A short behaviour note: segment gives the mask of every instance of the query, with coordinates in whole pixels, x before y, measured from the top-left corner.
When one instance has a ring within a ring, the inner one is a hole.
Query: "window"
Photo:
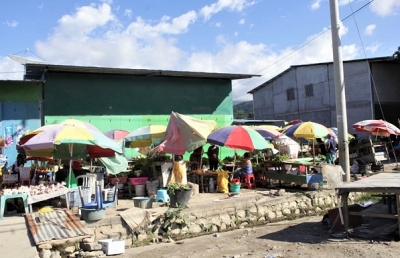
[[[305,85],[305,93],[306,97],[314,97],[313,92],[313,84],[307,84],[309,85]]]
[[[289,88],[291,89],[287,89],[287,99],[288,101],[295,100],[295,95],[294,88]]]

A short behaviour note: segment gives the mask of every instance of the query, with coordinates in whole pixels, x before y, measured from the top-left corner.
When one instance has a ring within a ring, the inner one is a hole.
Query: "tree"
[[[245,115],[243,110],[238,110],[235,114],[234,118],[237,119],[245,119]]]
[[[393,58],[396,59],[400,60],[400,47],[398,47],[398,50],[393,54]]]
[[[254,119],[254,112],[249,112],[247,115],[247,119]]]

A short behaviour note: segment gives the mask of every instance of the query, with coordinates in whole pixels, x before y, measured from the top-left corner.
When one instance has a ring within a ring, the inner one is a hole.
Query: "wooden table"
[[[31,212],[33,211],[32,208],[32,204],[60,196],[64,195],[66,200],[66,206],[68,210],[69,208],[69,198],[68,193],[74,189],[66,188],[61,190],[60,190],[45,194],[36,195],[30,196],[28,196],[27,201],[27,205],[28,203]]]
[[[192,171],[196,176],[197,181],[199,185],[200,191],[202,193],[204,193],[204,177],[207,178],[215,178],[217,181],[218,173],[219,172],[213,171],[207,171],[203,172],[202,170],[196,170]],[[229,173],[227,174],[231,174],[234,172],[227,171],[225,171]]]
[[[346,235],[348,235],[349,225],[349,215],[357,215],[386,218],[390,218],[397,219],[397,223],[400,231],[400,173],[381,173],[358,181],[351,182],[335,188],[338,192],[341,197],[343,209],[343,215],[345,230]],[[397,206],[397,210],[396,214],[386,214],[353,212],[349,212],[348,203],[348,197],[350,192],[370,192],[379,193],[394,194]]]

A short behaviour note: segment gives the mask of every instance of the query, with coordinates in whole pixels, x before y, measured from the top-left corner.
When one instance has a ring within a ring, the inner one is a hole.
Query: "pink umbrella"
[[[116,130],[113,130],[105,132],[103,133],[109,138],[115,140],[120,140],[125,138],[129,133],[128,131],[118,129],[114,129]]]
[[[395,135],[400,135],[400,129],[394,125],[386,121],[382,120],[363,120],[352,125],[353,129],[358,132],[363,132],[372,133],[373,135],[382,136],[388,136],[392,134]]]

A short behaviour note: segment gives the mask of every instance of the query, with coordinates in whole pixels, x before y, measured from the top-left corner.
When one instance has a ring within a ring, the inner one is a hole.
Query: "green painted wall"
[[[166,115],[173,111],[184,114],[199,114],[232,115],[233,111],[231,90],[232,92],[231,80],[222,80],[164,77],[154,77],[119,75],[113,75],[48,72],[46,76],[44,113],[48,116],[73,115],[71,116],[82,115],[104,116],[121,115]]]
[[[73,117],[79,120],[90,122],[104,132],[115,129],[121,129],[129,131],[151,124],[167,125],[172,111],[200,119],[213,120],[217,121],[218,127],[231,124],[233,120],[232,88],[231,80],[163,77],[150,77],[140,76],[85,74],[72,73],[48,72],[46,75],[44,111],[44,123],[47,124]],[[233,156],[233,151],[221,147],[223,151],[222,156]],[[138,154],[134,150],[127,149],[127,158]]]
[[[38,102],[42,100],[42,86],[40,82],[34,81],[9,81],[0,81],[0,88],[1,92],[0,97],[0,102]]]

